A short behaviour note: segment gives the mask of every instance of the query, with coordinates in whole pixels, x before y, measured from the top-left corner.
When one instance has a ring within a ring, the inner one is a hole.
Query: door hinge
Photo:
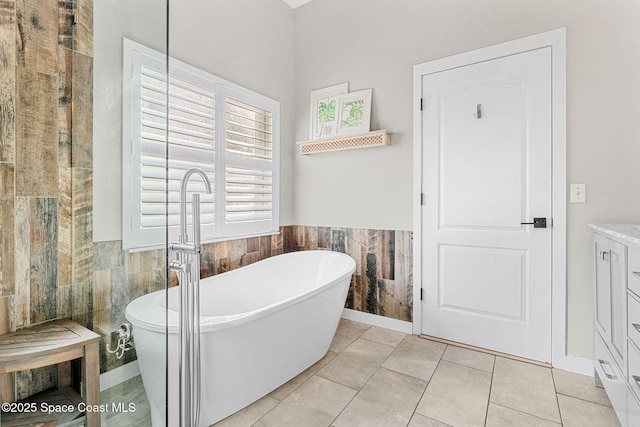
[[[420,195],[420,203],[421,205],[425,205],[425,195],[426,194],[422,193]]]
[[[420,300],[422,301],[424,298],[424,290],[422,287],[420,290]]]
[[[420,101],[420,110],[423,111],[423,98],[421,98]]]

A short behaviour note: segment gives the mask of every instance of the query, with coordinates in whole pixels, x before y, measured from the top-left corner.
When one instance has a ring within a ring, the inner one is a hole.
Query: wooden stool
[[[71,320],[56,320],[0,336],[0,370],[1,384],[7,384],[6,377],[14,372],[54,365],[58,365],[58,379],[57,390],[44,392],[26,400],[26,402],[36,402],[38,409],[44,403],[49,404],[74,405],[76,409],[80,403],[95,409],[100,403],[99,368],[99,335]],[[86,421],[87,427],[100,427],[100,411],[85,411],[85,417],[79,417],[80,411],[74,414],[64,413],[41,413],[11,412],[2,414],[2,426],[8,426],[41,423],[55,423],[60,421],[59,416],[73,417],[73,426],[77,420],[80,426]],[[71,387],[70,361],[80,359],[81,392],[84,399]],[[14,398],[12,390],[0,390],[0,402],[11,402]]]

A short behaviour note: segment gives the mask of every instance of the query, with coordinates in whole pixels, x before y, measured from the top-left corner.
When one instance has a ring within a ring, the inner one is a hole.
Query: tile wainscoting
[[[356,270],[353,276],[345,307],[360,311],[405,321],[412,321],[413,298],[412,291],[412,231],[363,229],[357,228],[301,226],[293,226],[283,231],[283,236],[285,252],[302,250],[327,249],[348,254],[356,260]]]
[[[271,256],[294,251],[320,249],[337,251],[349,254],[356,260],[356,270],[353,276],[345,307],[400,320],[411,321],[412,309],[412,232],[405,231],[300,226],[286,226],[281,228],[280,233],[270,236],[246,238],[203,245],[201,260],[201,277],[208,277],[248,265]],[[109,371],[135,359],[135,350],[130,351],[120,360],[104,350],[111,339],[110,333],[126,320],[124,313],[127,304],[137,297],[163,288],[166,275],[164,250],[141,252],[126,252],[121,249],[121,241],[94,242],[92,319],[93,329],[103,337],[101,348],[101,372]],[[175,286],[177,282],[175,275],[170,273],[170,286]]]

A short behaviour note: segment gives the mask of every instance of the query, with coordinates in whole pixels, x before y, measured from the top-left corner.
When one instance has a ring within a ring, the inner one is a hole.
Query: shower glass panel
[[[0,425],[24,425],[151,426],[166,426],[167,412],[167,354],[168,231],[169,181],[167,161],[169,119],[167,89],[168,0],[24,0],[0,2],[0,229],[0,404]],[[127,310],[134,300],[152,294],[155,322],[153,339],[139,333]],[[140,61],[139,50],[125,50],[134,43],[156,53],[151,66]],[[139,364],[139,354],[153,348],[153,364]],[[142,385],[141,373],[152,370],[154,382]],[[140,156],[142,146],[150,155]]]
[[[100,370],[102,374],[101,399],[107,410],[102,415],[102,426],[152,426],[167,425],[167,340],[165,303],[168,288],[167,213],[168,188],[167,157],[167,41],[168,0],[77,0],[76,9],[85,1],[93,1],[93,282],[92,329],[101,335]],[[152,294],[149,310],[156,310],[152,335],[139,326],[145,315],[139,311],[149,301],[139,298]],[[149,363],[140,363],[140,353],[153,353],[154,359]],[[141,374],[146,371],[153,380],[143,383]],[[143,51],[155,52],[151,60],[145,60]],[[145,303],[134,307],[135,299]],[[128,341],[129,326],[132,339]]]

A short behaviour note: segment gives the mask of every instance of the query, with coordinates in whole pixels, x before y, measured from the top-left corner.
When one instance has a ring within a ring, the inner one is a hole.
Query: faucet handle
[[[181,263],[181,261],[177,259],[176,259],[172,261],[171,261],[169,265],[170,270],[176,272],[190,273],[191,271],[191,263]]]

